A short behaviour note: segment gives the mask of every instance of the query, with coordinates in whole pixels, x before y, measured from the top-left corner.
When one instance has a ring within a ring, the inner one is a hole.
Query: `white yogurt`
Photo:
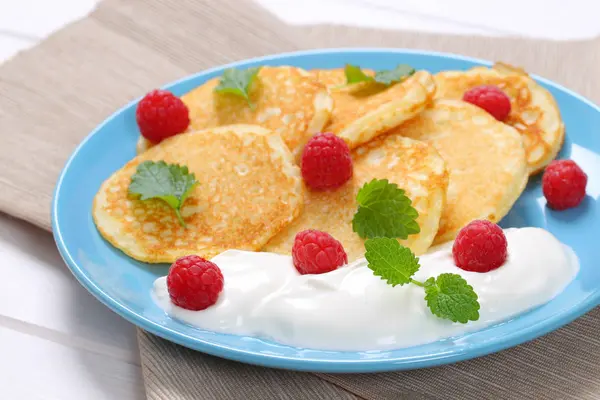
[[[465,324],[455,323],[435,317],[426,306],[423,289],[412,284],[392,287],[373,274],[364,258],[329,273],[317,275],[300,275],[293,266],[291,257],[274,254],[229,250],[212,259],[221,268],[225,282],[224,289],[215,305],[203,311],[188,311],[170,303],[165,277],[155,280],[154,291],[157,302],[170,316],[206,330],[270,339],[280,343],[300,347],[327,350],[372,350],[400,348],[423,344],[473,331],[503,320],[551,300],[575,277],[579,268],[577,258],[570,248],[563,245],[549,232],[536,228],[506,229],[509,255],[506,264],[486,274],[463,271],[454,265],[451,252],[451,244],[440,246],[420,258],[421,269],[413,277],[422,281],[445,272],[461,274],[478,294],[481,307],[479,320]]]

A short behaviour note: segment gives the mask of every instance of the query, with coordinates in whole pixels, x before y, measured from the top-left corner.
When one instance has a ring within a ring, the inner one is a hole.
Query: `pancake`
[[[352,220],[357,208],[356,196],[358,191],[365,183],[375,179],[386,179],[404,189],[412,204],[419,213],[418,221],[420,228],[420,233],[399,242],[409,247],[417,254],[422,254],[429,248],[437,232],[444,203],[448,180],[444,162],[435,149],[431,145],[394,135],[390,135],[377,138],[355,150],[353,154],[354,166],[354,174],[352,179],[339,189],[328,192],[315,192],[305,189],[305,205],[303,211],[299,217],[270,241],[262,250],[290,255],[296,233],[308,229],[325,230],[342,243],[347,254],[349,262],[365,256],[364,241],[352,229]]]
[[[256,124],[279,133],[290,150],[296,155],[300,153],[306,141],[314,134],[321,131],[328,121],[333,105],[327,89],[306,71],[300,68],[286,66],[276,67],[263,66],[259,71],[250,92],[250,99],[255,106],[252,110],[244,98],[230,94],[215,93],[214,89],[220,81],[220,76],[210,80],[180,97],[190,110],[190,131],[231,124]],[[138,151],[143,151],[151,145],[141,137],[138,143]]]
[[[528,179],[528,171],[522,137],[514,128],[498,121],[485,111],[471,104],[458,100],[436,100],[431,107],[412,120],[395,129],[393,133],[414,139],[426,141],[434,146],[445,161],[450,174],[446,203],[434,244],[442,243],[453,239],[461,228],[474,219],[487,219],[496,223],[507,213],[523,191]]]
[[[94,220],[102,236],[113,245],[137,260],[152,263],[170,263],[183,255],[195,254],[208,259],[228,249],[258,250],[273,236],[290,223],[300,212],[303,202],[302,185],[299,169],[294,165],[292,156],[279,134],[257,126],[245,125],[230,125],[171,137],[134,158],[102,184],[94,200],[93,209]],[[187,165],[199,183],[185,202],[181,212],[188,227],[181,227],[173,210],[161,200],[139,200],[128,194],[128,186],[138,165],[147,160]]]
[[[432,75],[425,71],[419,71],[404,81],[387,87],[366,83],[360,83],[341,88],[338,86],[346,84],[346,79],[344,69],[334,69],[330,70],[316,70],[311,73],[322,83],[328,86],[334,103],[334,107],[330,121],[325,130],[331,132],[344,139],[351,149],[367,142],[381,134],[397,126],[421,112],[431,100],[435,91],[435,86]],[[364,70],[369,75],[374,75],[374,71]]]
[[[462,99],[463,93],[475,86],[484,85],[495,85],[501,88],[511,99],[511,113],[505,122],[519,131],[523,136],[529,171],[532,175],[540,171],[556,157],[562,146],[564,139],[564,127],[558,107],[552,95],[545,89],[538,84],[523,70],[501,63],[496,63],[493,68],[481,67],[473,68],[467,71],[445,71],[434,76],[437,87],[436,98]]]

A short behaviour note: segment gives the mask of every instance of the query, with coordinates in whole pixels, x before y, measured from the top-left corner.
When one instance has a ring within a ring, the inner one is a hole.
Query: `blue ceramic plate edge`
[[[153,322],[122,305],[90,280],[73,259],[63,240],[58,221],[58,206],[60,189],[67,170],[75,157],[88,141],[110,121],[125,110],[138,102],[141,97],[138,97],[114,112],[91,132],[85,138],[74,150],[61,171],[54,190],[51,208],[51,219],[53,235],[61,257],[79,282],[102,303],[122,317],[144,330],[177,344],[212,355],[246,363],[270,367],[316,372],[345,373],[372,372],[380,372],[424,368],[458,362],[494,353],[532,340],[560,328],[585,314],[600,304],[600,293],[594,293],[574,307],[540,323],[512,333],[493,343],[450,354],[420,359],[387,360],[344,360],[326,361],[314,359],[295,359],[269,354],[249,352],[204,341],[194,337],[175,331]],[[198,72],[161,86],[172,86],[197,76],[209,74],[223,69],[235,67],[241,64],[266,62],[292,56],[315,55],[329,53],[365,52],[370,53],[408,53],[442,57],[484,65],[493,65],[490,61],[449,53],[398,48],[358,48],[348,47],[310,50],[282,53],[237,61]],[[559,84],[534,74],[529,75],[536,80],[565,92],[591,107],[600,113],[600,107],[585,97]]]

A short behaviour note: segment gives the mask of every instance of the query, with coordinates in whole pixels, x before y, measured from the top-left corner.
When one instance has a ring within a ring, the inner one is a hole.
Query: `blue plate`
[[[415,347],[386,351],[340,352],[296,348],[258,339],[203,331],[172,319],[153,303],[151,296],[153,280],[168,273],[166,267],[151,266],[134,261],[104,241],[95,228],[91,215],[92,200],[102,182],[135,156],[135,146],[139,133],[135,119],[136,100],[115,113],[92,132],[75,151],[64,168],[57,184],[52,207],[52,220],[55,239],[63,258],[80,283],[102,302],[123,317],[145,330],[171,341],[209,354],[253,364],[290,369],[330,372],[371,372],[429,367],[464,360],[498,351],[533,339],[565,325],[600,304],[600,273],[598,241],[600,221],[597,200],[600,193],[600,109],[585,98],[545,79],[535,77],[556,98],[566,125],[566,140],[559,158],[572,158],[589,174],[588,195],[578,208],[556,213],[546,207],[539,177],[534,177],[512,210],[501,222],[502,227],[535,226],[545,228],[576,251],[581,263],[581,269],[575,280],[557,297],[548,303],[513,319],[467,335]],[[434,72],[445,70],[463,70],[478,65],[491,65],[487,62],[454,55],[394,49],[341,49],[309,51],[272,56],[240,62],[200,73],[165,86],[179,96],[211,78],[221,75],[225,67],[247,68],[258,65],[292,65],[308,69],[342,67],[346,62],[375,69],[388,69],[402,62]]]

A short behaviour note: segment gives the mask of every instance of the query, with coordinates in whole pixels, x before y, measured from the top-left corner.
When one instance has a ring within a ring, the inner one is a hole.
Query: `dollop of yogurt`
[[[225,283],[223,291],[215,305],[203,311],[188,311],[170,303],[165,277],[157,279],[154,285],[154,293],[157,303],[172,317],[206,330],[269,339],[283,344],[312,349],[358,351],[400,348],[423,344],[467,333],[504,320],[547,302],[561,292],[577,274],[579,267],[578,261],[573,251],[558,241],[550,232],[537,228],[505,229],[508,245],[508,258],[504,266],[487,273],[465,272],[454,265],[450,243],[435,248],[419,258],[421,267],[413,278],[422,281],[445,272],[460,274],[477,292],[481,307],[479,321],[461,324],[438,318],[431,313],[424,300],[424,290],[412,284],[392,287],[373,274],[364,258],[331,272],[318,275],[300,275],[293,266],[291,257],[269,253],[229,250],[212,259],[222,270]]]

